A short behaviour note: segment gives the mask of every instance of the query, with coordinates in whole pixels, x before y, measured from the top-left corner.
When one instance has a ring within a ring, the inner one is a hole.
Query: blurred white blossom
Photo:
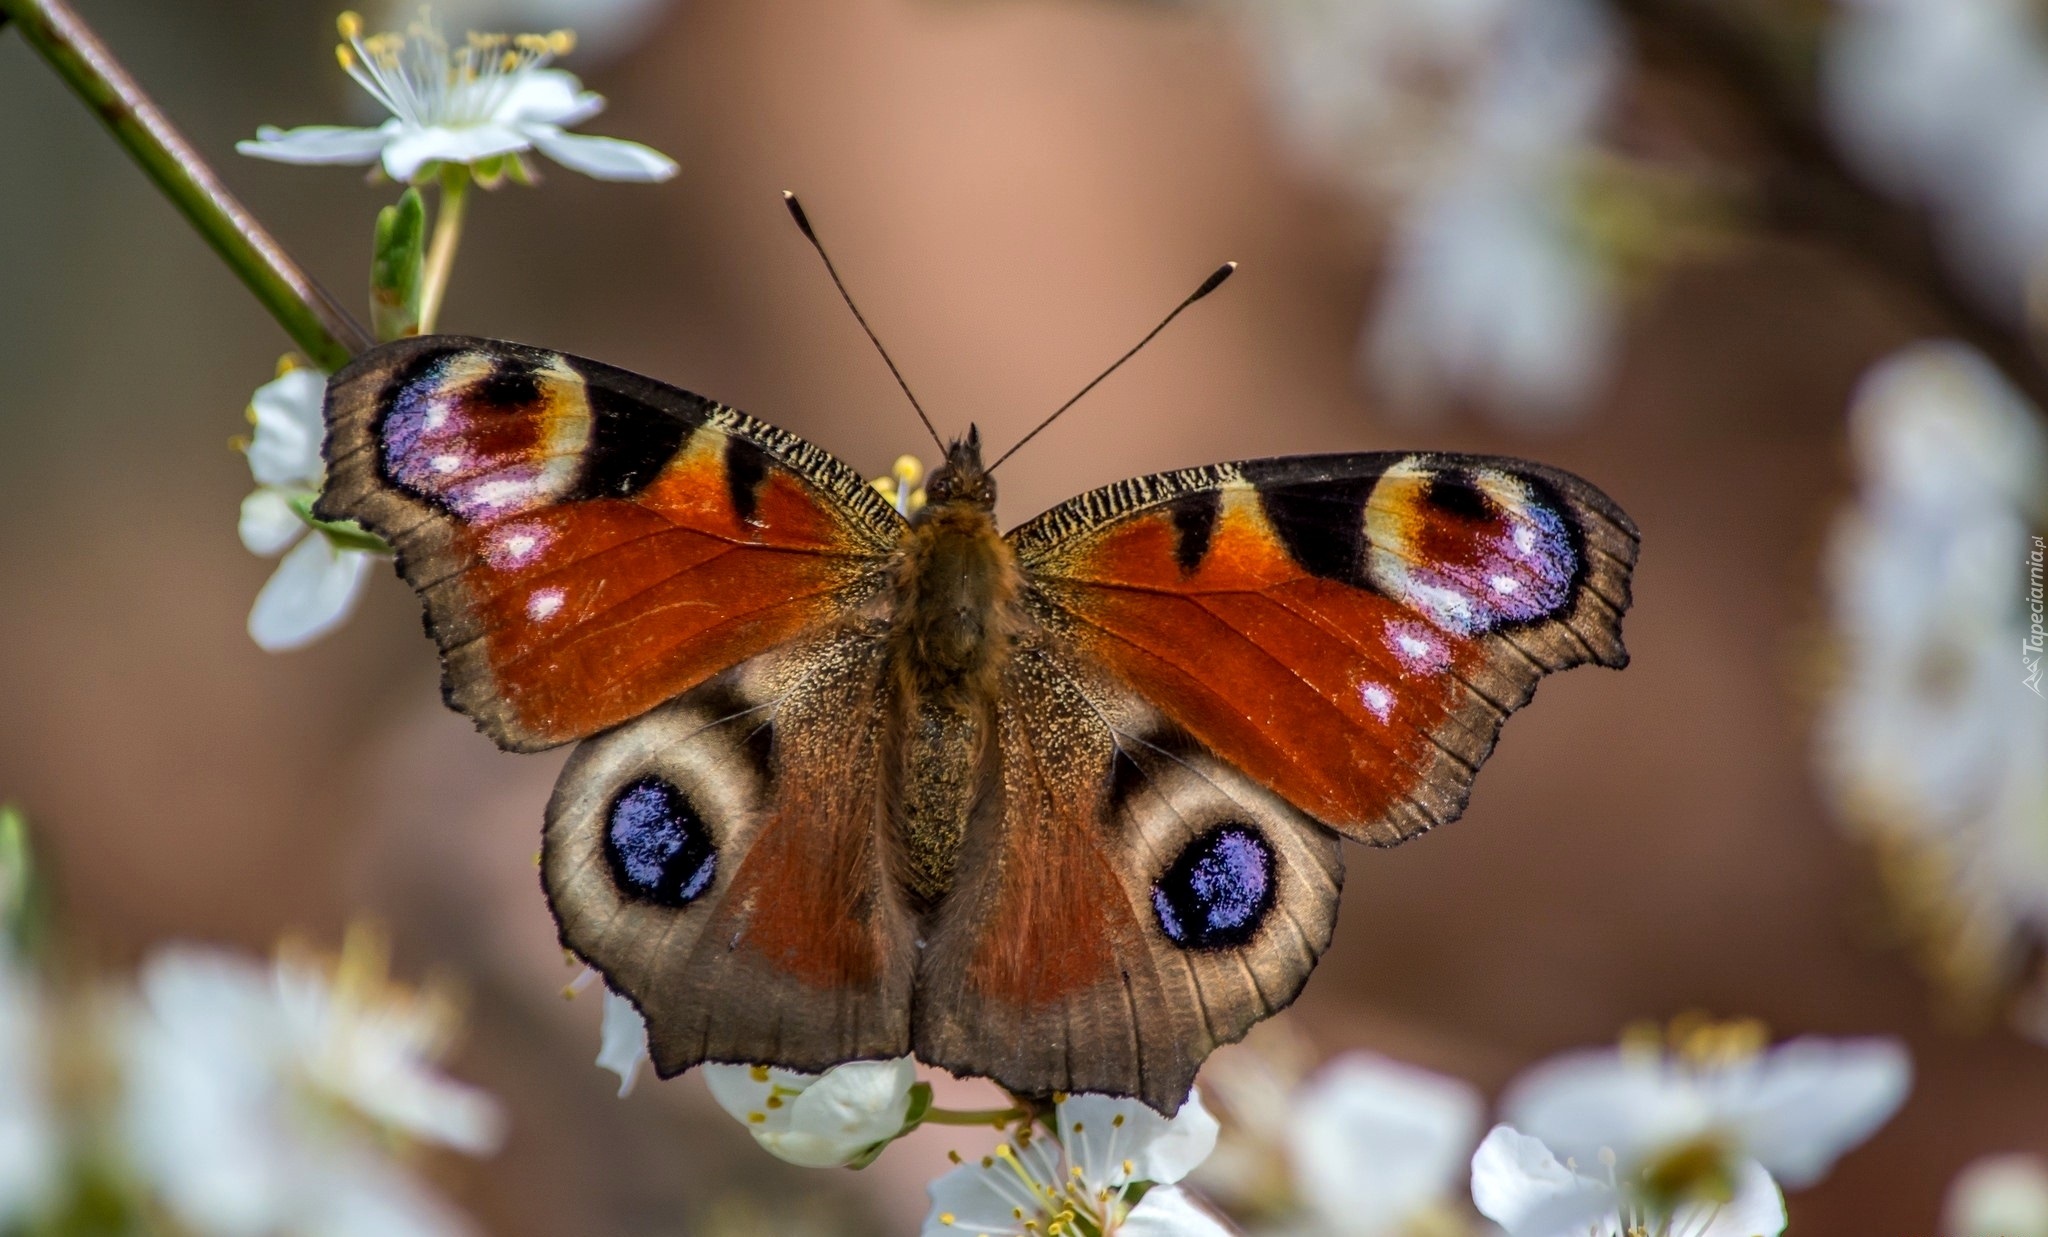
[[[1577,218],[1580,177],[1624,58],[1616,23],[1597,0],[1517,4],[1504,0],[1276,0],[1243,5],[1261,45],[1284,128],[1299,152],[1393,213],[1387,279],[1359,347],[1363,364],[1405,407],[1423,409],[1468,398],[1532,425],[1580,413],[1606,367],[1613,318],[1606,264]]]
[[[715,1064],[704,1065],[705,1080],[715,1101],[746,1128],[763,1148],[782,1160],[808,1167],[833,1167],[851,1163],[903,1132],[917,1078],[911,1057],[885,1061],[851,1061],[817,1074],[806,1074],[774,1067]]]
[[[1943,1230],[1948,1237],[2048,1237],[2048,1167],[2038,1155],[2006,1154],[1981,1158],[1968,1165],[1952,1183],[1944,1207]]]
[[[0,937],[0,1231],[14,1231],[12,1226],[47,1205],[57,1184],[62,1138],[46,1087],[49,1070],[44,1028],[44,1000],[33,975],[16,955],[13,942]]]
[[[2048,66],[2036,6],[2025,0],[1843,0],[1823,46],[1824,98],[1831,125],[1859,167],[1894,195],[1930,210],[1956,263],[1993,305],[2015,321],[2024,309],[2029,278],[2039,275],[2043,253],[2048,253]]]
[[[243,500],[238,523],[239,536],[250,552],[266,557],[286,555],[259,594],[248,618],[249,635],[261,647],[274,653],[304,646],[333,630],[347,617],[360,595],[373,553],[340,543],[324,529],[309,533],[307,514],[325,475],[321,455],[325,375],[310,368],[289,368],[253,393],[249,414],[255,428],[246,453],[258,488]]]
[[[1838,519],[1828,546],[1825,578],[1838,666],[1817,722],[1821,781],[1839,816],[1876,841],[1902,928],[1935,978],[1964,1006],[1978,1012],[2000,1002],[2023,977],[2032,949],[2048,935],[2048,708],[2028,685],[2029,570],[2048,501],[2048,441],[2038,415],[1983,357],[1959,343],[1922,343],[1875,366],[1859,388],[1849,417],[1858,493]],[[2020,1019],[2037,1036],[2048,1040],[2048,1007],[2038,991]]]
[[[118,1030],[124,1084],[120,1125],[129,1161],[182,1224],[213,1237],[266,1237],[301,1233],[321,1237],[436,1237],[471,1232],[466,1221],[409,1174],[390,1153],[394,1145],[429,1144],[482,1155],[496,1148],[503,1121],[492,1099],[437,1072],[453,1021],[445,1002],[397,988],[386,979],[382,945],[358,931],[332,968],[287,950],[269,968],[223,952],[179,947],[157,953],[143,968],[139,1000]]]
[[[1233,1207],[1233,1214],[1265,1216],[1276,1230],[1305,1237],[1387,1237],[1416,1232],[1458,1232],[1457,1210],[1467,1165],[1484,1117],[1484,1103],[1474,1088],[1458,1080],[1365,1051],[1340,1055],[1300,1083],[1286,1076],[1284,1053],[1239,1048],[1211,1064],[1207,1085],[1224,1109],[1224,1129],[1217,1153],[1201,1168],[1196,1182]]]
[[[618,1075],[620,1082],[618,1095],[622,1098],[630,1094],[636,1085],[642,1068],[648,1063],[644,1018],[628,998],[607,988],[603,996],[600,1036],[600,1048],[595,1064]]]
[[[1504,1121],[1577,1167],[1609,1164],[1621,1182],[1643,1182],[1653,1196],[1676,1201],[1721,1197],[1739,1183],[1745,1162],[1753,1160],[1790,1188],[1803,1188],[1822,1178],[1839,1156],[1868,1138],[1902,1104],[1911,1083],[1911,1063],[1903,1047],[1890,1039],[1832,1040],[1808,1036],[1766,1049],[1762,1029],[1756,1023],[1680,1020],[1665,1040],[1639,1033],[1618,1047],[1566,1053],[1535,1066],[1513,1082],[1500,1103]]]
[[[583,89],[576,76],[547,66],[574,45],[569,31],[544,34],[473,34],[454,47],[424,15],[404,31],[365,36],[359,15],[344,12],[338,24],[344,43],[337,50],[343,69],[392,116],[376,127],[310,126],[286,131],[267,125],[236,147],[243,154],[292,164],[379,164],[394,181],[408,182],[430,178],[442,164],[472,167],[489,160],[507,160],[535,149],[568,169],[607,180],[663,181],[677,172],[673,160],[639,143],[566,132],[603,110],[603,97]]]
[[[1574,1162],[1561,1162],[1541,1140],[1522,1134],[1509,1125],[1498,1125],[1488,1135],[1471,1160],[1471,1190],[1478,1209],[1514,1237],[1627,1237],[1652,1232],[1673,1237],[1776,1237],[1786,1229],[1787,1217],[1781,1192],[1761,1164],[1747,1159],[1734,1162],[1724,1197],[1684,1201],[1662,1211],[1614,1171],[1612,1157],[1604,1157],[1591,1173]]]
[[[924,1237],[951,1237],[955,1234],[1013,1237],[1054,1232],[1090,1232],[1106,1237],[1227,1237],[1228,1231],[1176,1185],[1209,1155],[1217,1141],[1218,1126],[1194,1092],[1171,1120],[1138,1102],[1095,1095],[1068,1096],[1057,1103],[1053,1117],[1055,1136],[1027,1125],[981,1161],[961,1164],[928,1187],[932,1203],[921,1231]],[[1130,1199],[1142,1183],[1151,1183],[1134,1204]]]
[[[629,51],[671,5],[673,0],[437,0],[433,11],[445,30],[520,29],[546,29],[573,24],[576,30],[578,59],[603,59]],[[409,0],[393,0],[380,8],[395,21],[402,21],[418,7]]]

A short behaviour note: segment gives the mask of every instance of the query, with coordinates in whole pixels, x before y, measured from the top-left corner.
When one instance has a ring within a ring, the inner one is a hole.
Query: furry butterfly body
[[[429,336],[367,352],[329,383],[325,518],[355,518],[392,543],[443,653],[446,699],[504,747],[528,751],[581,740],[547,809],[542,878],[564,942],[642,1009],[659,1073],[714,1059],[818,1070],[842,1060],[905,1054],[1027,1094],[1096,1090],[1176,1109],[1205,1056],[1292,1000],[1331,938],[1342,874],[1339,838],[1390,845],[1456,816],[1501,724],[1545,672],[1588,661],[1617,667],[1637,535],[1625,514],[1583,480],[1521,460],[1411,453],[1284,458],[1157,474],[1082,495],[1003,535],[973,434],[931,476],[928,505],[907,521],[854,471],[814,446],[715,403],[611,367],[513,344]]]

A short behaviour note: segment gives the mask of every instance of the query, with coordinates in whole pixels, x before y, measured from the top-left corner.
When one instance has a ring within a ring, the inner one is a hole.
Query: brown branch
[[[246,285],[311,361],[331,371],[373,343],[367,332],[302,268],[223,185],[208,165],[65,0],[0,0],[0,25],[12,16],[21,35],[56,71]]]
[[[1924,211],[1883,196],[1847,166],[1829,135],[1818,106],[1814,48],[1779,55],[1736,20],[1693,0],[1613,0],[1616,8],[1631,21],[1647,59],[1660,57],[1711,82],[1767,145],[1770,159],[1762,184],[1763,223],[1778,230],[1805,235],[1846,250],[1938,310],[1958,335],[1980,349],[2040,406],[2048,407],[2048,380],[2039,355],[2023,327],[1990,311],[1974,291],[1961,283],[1942,253],[1933,222]]]

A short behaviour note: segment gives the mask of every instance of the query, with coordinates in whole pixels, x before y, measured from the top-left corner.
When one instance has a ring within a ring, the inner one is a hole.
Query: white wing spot
[[[1372,682],[1360,683],[1359,692],[1362,703],[1380,721],[1384,723],[1390,720],[1394,697],[1391,691],[1384,685]]]
[[[442,454],[432,458],[431,465],[435,471],[445,474],[455,472],[461,463],[459,455],[449,454]]]
[[[1520,586],[1520,582],[1510,577],[1503,575],[1496,575],[1490,579],[1490,585],[1495,592],[1504,595],[1510,595],[1516,592]]]
[[[534,621],[544,621],[560,611],[564,604],[564,594],[562,588],[547,588],[537,590],[529,595],[526,608],[527,616]]]

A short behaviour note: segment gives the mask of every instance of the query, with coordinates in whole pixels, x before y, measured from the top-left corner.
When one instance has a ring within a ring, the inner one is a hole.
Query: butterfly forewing
[[[446,698],[503,746],[528,751],[580,738],[644,713],[724,669],[856,608],[880,587],[879,561],[893,545],[902,520],[853,470],[801,440],[695,395],[599,363],[508,343],[438,336],[391,343],[365,354],[330,380],[327,403],[329,480],[318,509],[323,518],[357,520],[395,546],[401,571],[426,601],[429,628],[442,648]]]
[[[1587,661],[1624,665],[1619,629],[1637,544],[1634,527],[1606,497],[1576,477],[1519,460],[1443,455],[1370,454],[1253,461],[1126,481],[1065,503],[1012,533],[1037,617],[1075,649],[1107,668],[1213,752],[1326,824],[1360,841],[1392,843],[1456,816],[1507,714],[1527,701],[1542,673]]]

